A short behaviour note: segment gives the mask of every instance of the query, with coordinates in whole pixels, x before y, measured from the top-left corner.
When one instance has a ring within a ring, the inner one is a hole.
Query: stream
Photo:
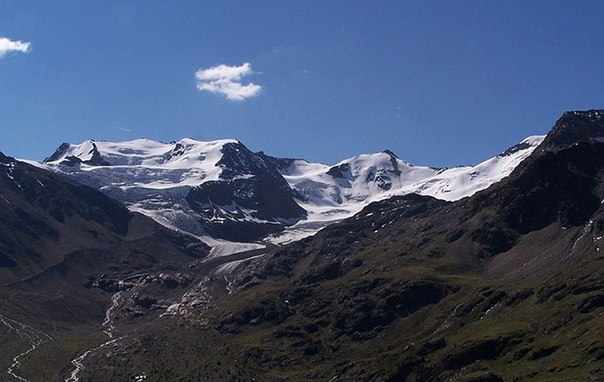
[[[109,341],[95,347],[86,351],[76,358],[70,361],[74,368],[69,377],[65,379],[65,382],[78,382],[81,371],[85,369],[83,362],[86,357],[91,353],[95,351],[103,348],[116,342],[120,338],[114,338],[115,333],[115,328],[113,320],[113,311],[119,304],[122,292],[117,292],[111,296],[111,304],[105,313],[105,318],[102,324],[104,328],[103,332],[109,337]]]
[[[17,380],[25,382],[30,382],[29,380],[18,374],[18,370],[22,367],[20,359],[32,352],[45,342],[53,340],[53,338],[46,333],[40,330],[0,314],[0,323],[8,329],[8,333],[14,332],[14,334],[19,336],[23,340],[27,341],[30,347],[28,349],[13,357],[11,366],[7,369],[7,373]]]

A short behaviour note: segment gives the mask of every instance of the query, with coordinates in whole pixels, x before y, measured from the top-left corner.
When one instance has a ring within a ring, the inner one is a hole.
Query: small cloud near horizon
[[[30,50],[31,44],[30,42],[16,41],[11,40],[5,37],[0,37],[0,60],[9,54],[17,52],[22,53],[28,53]]]
[[[198,90],[221,95],[231,101],[243,101],[247,99],[258,95],[263,88],[255,83],[241,84],[241,78],[247,76],[253,73],[252,68],[250,63],[245,63],[239,66],[230,66],[222,64],[205,69],[199,69],[195,74]]]

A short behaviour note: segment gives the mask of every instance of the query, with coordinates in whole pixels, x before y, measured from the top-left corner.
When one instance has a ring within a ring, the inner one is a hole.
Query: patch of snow
[[[253,256],[245,259],[239,260],[234,261],[223,264],[217,268],[214,272],[217,275],[224,275],[232,273],[238,266],[248,261],[264,256],[266,254],[261,254],[259,255]]]
[[[578,238],[573,242],[570,253],[567,257],[573,256],[576,253],[577,247],[580,241],[584,239],[592,230],[593,222],[594,221],[590,219],[586,225],[583,228]]]
[[[210,254],[203,261],[219,257],[226,256],[237,253],[253,250],[261,249],[266,248],[266,245],[258,243],[245,243],[233,242],[206,237],[204,240],[205,243],[212,247]]]
[[[170,305],[166,308],[166,310],[159,316],[162,317],[168,315],[168,316],[175,315],[178,311],[180,307],[180,303],[174,303]]]
[[[12,204],[7,198],[0,194],[0,198],[1,196],[2,198],[7,204],[12,205]]]

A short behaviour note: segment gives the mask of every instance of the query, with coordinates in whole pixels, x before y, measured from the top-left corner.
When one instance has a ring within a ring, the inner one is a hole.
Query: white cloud
[[[4,57],[8,54],[14,52],[28,53],[30,49],[31,43],[27,42],[17,41],[13,41],[5,37],[0,37],[0,59]]]
[[[205,69],[199,69],[195,74],[197,81],[197,88],[201,91],[208,91],[208,92],[222,95],[232,101],[242,101],[255,96],[259,94],[262,89],[260,85],[249,83],[244,85],[240,82],[242,78],[253,73],[252,68],[250,63],[245,63],[240,66],[230,66],[222,64]]]

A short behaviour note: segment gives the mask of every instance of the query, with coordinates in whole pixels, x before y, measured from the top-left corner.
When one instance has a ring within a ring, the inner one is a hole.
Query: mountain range
[[[604,110],[565,112],[545,137],[532,137],[479,165],[442,169],[410,165],[389,152],[361,155],[332,166],[253,153],[237,140],[203,142],[187,139],[167,144],[143,139],[117,143],[90,141],[77,145],[64,144],[43,163],[20,161],[0,154],[0,264],[1,328],[0,368],[6,381],[250,381],[577,381],[604,380],[604,273],[601,241],[604,236]]]
[[[261,152],[255,154],[235,139],[207,142],[185,139],[167,144],[145,139],[123,142],[88,141],[75,145],[64,143],[44,163],[43,168],[63,174],[102,191],[109,196],[169,227],[192,234],[213,245],[216,239],[237,242],[267,241],[271,243],[291,242],[316,233],[322,228],[353,215],[372,202],[398,195],[413,193],[432,196],[445,200],[458,200],[485,188],[506,176],[542,142],[543,136],[532,136],[502,153],[475,166],[462,166],[450,169],[415,166],[400,159],[390,151],[373,154],[363,154],[330,166],[299,159],[274,158]]]

